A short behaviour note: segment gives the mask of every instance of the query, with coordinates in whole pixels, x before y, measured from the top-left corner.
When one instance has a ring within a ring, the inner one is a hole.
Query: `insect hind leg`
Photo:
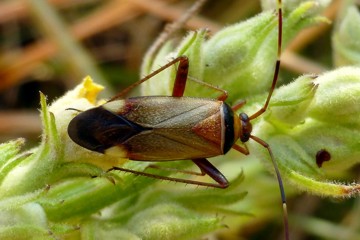
[[[189,59],[185,56],[179,56],[169,62],[158,69],[129,86],[123,90],[118,94],[110,99],[109,101],[112,101],[117,99],[121,99],[133,89],[141,84],[155,76],[164,70],[174,65],[179,62],[179,65],[177,70],[176,77],[174,85],[173,96],[179,96],[178,97],[182,96],[185,89],[185,87],[187,79],[189,63],[188,64]],[[174,94],[175,91],[175,95]]]
[[[108,172],[117,170],[119,171],[131,173],[136,175],[148,177],[157,179],[166,180],[174,182],[178,182],[195,185],[216,188],[226,188],[230,185],[228,181],[222,173],[205,158],[199,159],[193,159],[192,161],[198,166],[202,173],[198,173],[190,171],[186,171],[174,169],[170,169],[164,168],[157,166],[154,168],[159,169],[163,169],[173,171],[202,176],[207,175],[211,177],[217,183],[211,183],[193,180],[180,178],[171,177],[165,176],[149,173],[142,171],[137,171],[130,169],[119,167],[113,167],[106,171]]]
[[[209,88],[219,92],[221,93],[217,98],[217,100],[221,101],[225,101],[228,97],[228,92],[225,90],[221,88],[214,85],[210,84],[206,82],[204,82],[193,77],[189,76],[188,79],[189,80],[198,84]]]
[[[197,176],[202,176],[207,175],[203,172],[199,172],[187,170],[183,170],[175,168],[165,167],[153,164],[149,164],[151,165],[148,165],[146,169],[149,168],[163,170],[168,171],[172,171],[177,173],[181,173]]]
[[[193,159],[192,161],[199,167],[201,171],[210,177],[215,181],[218,183],[216,184],[215,184],[217,188],[227,188],[229,185],[229,183],[225,176],[213,165],[206,159],[205,158],[202,158],[198,159]]]

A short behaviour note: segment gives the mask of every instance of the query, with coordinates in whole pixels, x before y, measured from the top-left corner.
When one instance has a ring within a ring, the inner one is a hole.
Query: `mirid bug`
[[[272,84],[266,100],[262,108],[250,116],[245,113],[236,114],[234,113],[246,103],[243,101],[231,107],[225,101],[227,97],[227,92],[205,83],[200,83],[222,92],[216,100],[190,97],[183,97],[188,77],[189,62],[187,57],[183,56],[178,57],[170,62],[122,91],[103,105],[80,113],[72,119],[68,126],[68,134],[73,141],[79,145],[90,150],[105,154],[109,154],[138,161],[162,161],[191,160],[200,168],[201,174],[210,176],[216,183],[211,183],[156,175],[144,172],[140,172],[115,166],[108,171],[118,170],[155,178],[204,186],[222,188],[228,187],[229,183],[225,176],[207,160],[207,158],[225,154],[232,148],[248,156],[249,151],[245,144],[241,146],[235,143],[239,139],[243,144],[252,139],[266,148],[272,160],[280,189],[284,214],[285,238],[289,239],[285,193],[281,177],[270,147],[266,142],[252,134],[252,126],[251,121],[264,113],[267,109],[278,78],[280,63],[280,58],[282,42],[282,13],[281,0],[278,0],[278,48]],[[135,87],[175,64],[178,64],[172,96],[148,96],[124,98],[127,93]]]

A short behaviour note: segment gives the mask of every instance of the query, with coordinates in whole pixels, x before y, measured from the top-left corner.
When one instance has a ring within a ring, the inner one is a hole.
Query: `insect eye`
[[[241,121],[248,122],[249,122],[249,118],[247,114],[245,113],[241,113],[240,112],[239,117],[241,120]]]

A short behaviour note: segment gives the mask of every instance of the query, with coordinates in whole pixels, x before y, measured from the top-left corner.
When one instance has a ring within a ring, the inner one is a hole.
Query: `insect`
[[[163,161],[190,160],[201,169],[201,175],[208,175],[217,183],[211,183],[157,175],[114,166],[109,171],[118,170],[155,178],[204,186],[220,188],[227,188],[229,183],[225,176],[213,165],[206,158],[225,154],[232,148],[248,156],[249,151],[245,144],[241,145],[235,144],[239,139],[243,144],[251,139],[266,148],[272,160],[280,189],[284,213],[285,238],[289,239],[285,192],[279,170],[275,161],[270,147],[266,142],[252,134],[252,126],[251,121],[263,114],[267,109],[277,81],[279,72],[282,41],[282,13],[281,0],[278,0],[278,48],[272,84],[266,100],[262,108],[250,116],[245,113],[235,114],[235,112],[245,104],[244,100],[232,107],[225,103],[227,92],[218,88],[204,83],[202,84],[221,92],[220,96],[216,100],[191,97],[183,97],[187,80],[195,80],[188,77],[189,59],[185,56],[179,56],[160,68],[122,91],[103,105],[81,112],[71,120],[68,126],[68,134],[73,141],[84,148],[101,153],[113,155],[139,161],[151,161],[156,162]],[[164,70],[178,63],[172,96],[148,96],[123,98],[129,91]]]

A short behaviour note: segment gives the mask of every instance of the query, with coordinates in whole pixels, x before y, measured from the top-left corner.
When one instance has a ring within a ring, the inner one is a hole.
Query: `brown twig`
[[[137,2],[114,0],[109,2],[101,8],[89,16],[75,23],[70,30],[74,38],[81,40],[89,37],[112,27],[123,23],[143,13],[145,8],[140,8]],[[2,81],[0,81],[0,91],[17,84],[21,79],[30,74],[33,69],[42,61],[57,53],[57,46],[52,42],[48,40],[41,40],[24,49],[20,55],[15,55],[11,53],[4,54],[2,58],[2,68],[0,74]],[[175,19],[183,14],[187,10],[180,10],[173,7],[162,5],[161,11],[154,11],[160,13],[162,18],[171,18],[170,20]],[[194,20],[189,22],[188,26],[193,29],[210,25],[215,30],[220,27],[215,24],[196,17]],[[174,16],[164,16],[164,12],[174,13]],[[144,4],[143,7],[147,5],[150,4]]]
[[[42,61],[55,54],[57,50],[57,46],[52,42],[48,40],[41,40],[24,49],[21,54],[15,56],[11,53],[4,54],[2,57],[2,68],[0,74],[2,81],[0,81],[0,91],[6,88],[14,85],[27,75]],[[77,39],[83,39],[112,27],[117,24],[124,22],[142,13],[134,5],[123,1],[110,1],[109,3],[88,17],[77,22],[70,30],[73,36]]]
[[[281,58],[283,59],[282,62],[282,67],[283,67],[297,73],[303,74],[304,73],[311,73],[318,74],[322,73],[327,70],[326,67],[325,67],[321,65],[316,62],[312,61],[309,59],[303,57],[291,51],[285,50],[282,54]]]
[[[0,134],[8,133],[17,134],[15,133],[28,134],[39,134],[41,131],[41,124],[40,120],[39,113],[35,111],[11,111],[5,112],[7,111],[4,111],[0,112]]]
[[[332,27],[331,26],[330,24],[320,24],[303,30],[293,39],[289,45],[288,44],[287,50],[292,51],[298,51],[302,49],[317,39]],[[327,18],[331,20],[333,20],[335,17],[340,6],[342,2],[342,0],[334,0],[324,11],[322,15]]]
[[[5,22],[23,18],[27,16],[29,12],[27,6],[27,0],[19,0],[15,1],[8,1],[0,3],[0,24]],[[61,0],[48,0],[51,4],[60,8],[68,7],[70,6],[82,4],[87,4],[90,2],[88,1],[84,2],[84,1]]]
[[[149,0],[132,0],[133,3],[144,11],[148,12],[162,19],[167,21],[172,22],[178,19],[186,13],[186,9],[180,9],[179,7],[175,7],[164,3],[164,2],[157,0],[147,1]],[[194,30],[205,27],[214,32],[218,31],[222,27],[214,22],[202,17],[195,16],[189,20],[185,25],[185,28]]]

